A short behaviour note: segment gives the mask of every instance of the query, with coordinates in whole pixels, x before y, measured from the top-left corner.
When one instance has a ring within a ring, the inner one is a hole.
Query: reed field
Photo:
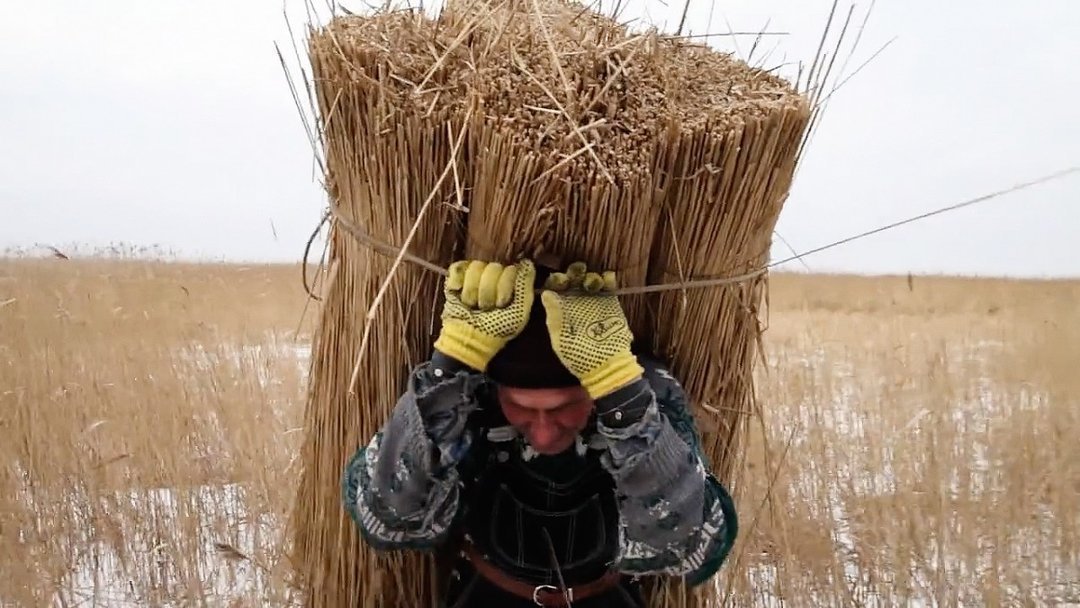
[[[740,541],[719,578],[718,602],[732,606],[1080,606],[1080,281],[835,276],[774,274],[770,280],[763,356],[757,367],[758,407],[733,487],[741,517]],[[299,266],[185,264],[141,261],[10,259],[0,259],[0,606],[287,606],[301,603],[289,565],[286,528],[299,481],[308,356],[319,303],[307,303]]]

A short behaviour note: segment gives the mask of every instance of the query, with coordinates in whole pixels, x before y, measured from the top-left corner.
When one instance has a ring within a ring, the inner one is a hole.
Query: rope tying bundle
[[[621,288],[616,291],[616,295],[629,295],[721,286],[752,280],[765,275],[771,268],[860,239],[917,221],[987,201],[1014,192],[1080,172],[1080,165],[1053,173],[994,192],[869,230],[766,265],[755,270],[737,275],[719,278],[701,279],[642,286]],[[333,218],[334,223],[359,242],[384,255],[398,257],[442,276],[447,276],[447,270],[429,261],[375,238],[353,223],[331,205],[327,215]]]

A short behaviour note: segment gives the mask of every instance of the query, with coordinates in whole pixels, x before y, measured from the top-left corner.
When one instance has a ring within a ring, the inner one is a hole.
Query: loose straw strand
[[[413,224],[390,269],[370,307],[366,315],[365,324],[361,344],[348,386],[348,393],[353,394],[370,336],[371,328],[380,305],[401,263],[408,254],[408,248],[414,238],[427,211],[438,192],[442,184],[456,165],[456,157],[467,130],[472,108],[466,114],[461,130],[450,153],[450,159],[421,207]],[[452,127],[447,123],[448,131],[453,138]],[[446,273],[445,269],[440,269],[440,273]]]

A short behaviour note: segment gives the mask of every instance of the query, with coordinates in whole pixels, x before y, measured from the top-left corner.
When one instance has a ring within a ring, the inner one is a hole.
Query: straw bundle
[[[346,458],[384,423],[410,368],[428,356],[437,331],[441,277],[356,239],[358,231],[444,267],[459,257],[509,261],[524,254],[556,265],[580,259],[592,266],[618,270],[623,285],[642,285],[732,275],[758,268],[766,261],[772,230],[786,195],[810,115],[809,104],[784,81],[700,45],[652,31],[632,33],[609,18],[560,0],[451,2],[435,20],[410,10],[339,18],[312,32],[309,46],[330,198],[338,221],[330,245],[331,276],[314,350],[302,478],[293,520],[294,559],[316,605],[432,606],[438,577],[430,559],[412,555],[379,556],[364,546],[341,507],[339,481]],[[763,277],[719,287],[626,296],[623,305],[640,342],[669,359],[688,390],[716,476],[729,483],[753,396],[751,376]],[[654,606],[704,606],[710,591],[693,594],[664,581],[654,591]],[[355,393],[348,391],[355,371]]]

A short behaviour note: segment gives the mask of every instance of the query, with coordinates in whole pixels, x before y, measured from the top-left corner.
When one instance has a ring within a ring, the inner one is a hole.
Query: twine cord
[[[386,243],[371,236],[358,226],[345,217],[336,207],[330,206],[328,213],[333,219],[335,224],[361,244],[365,245],[377,252],[390,257],[401,255],[403,260],[420,266],[434,273],[444,276],[448,276],[448,271],[440,266],[394,246]]]
[[[772,268],[861,239],[925,219],[985,202],[1009,194],[1080,172],[1080,166],[1075,166],[1000,190],[865,231],[768,264],[752,271],[737,275],[710,279],[701,279],[616,289],[616,295],[630,295],[721,286],[752,280],[765,274]],[[329,213],[335,223],[354,239],[380,253],[401,261],[407,261],[444,277],[448,275],[448,270],[408,252],[406,248],[396,247],[373,237],[347,218],[336,207],[330,206]]]

